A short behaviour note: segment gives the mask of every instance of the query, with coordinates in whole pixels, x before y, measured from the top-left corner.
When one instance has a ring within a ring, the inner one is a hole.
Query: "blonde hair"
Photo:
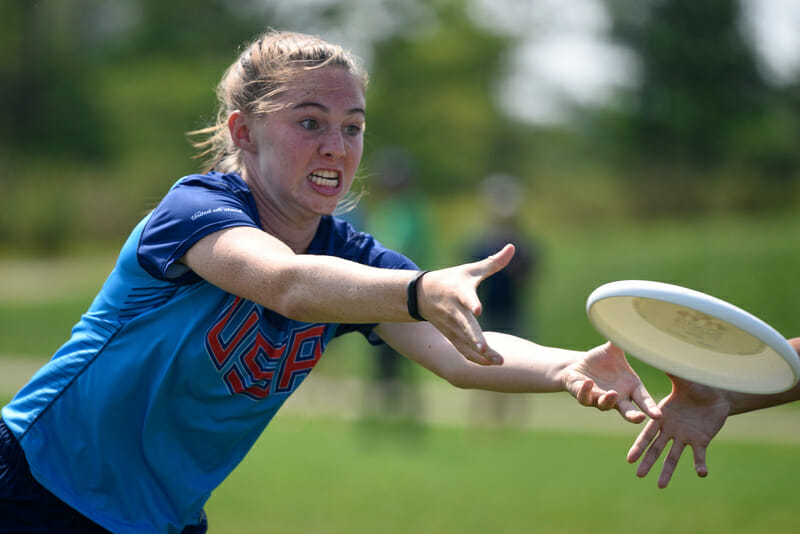
[[[277,98],[292,87],[302,73],[308,70],[329,66],[346,69],[360,81],[362,90],[366,91],[368,76],[358,58],[340,46],[329,43],[321,38],[300,33],[268,30],[246,46],[236,61],[227,68],[216,89],[218,105],[215,123],[208,127],[186,133],[191,138],[199,138],[191,144],[199,151],[195,157],[203,161],[206,171],[239,172],[244,168],[240,149],[234,145],[227,128],[227,119],[231,112],[239,110],[249,116],[264,116],[281,108],[285,103],[278,104]]]

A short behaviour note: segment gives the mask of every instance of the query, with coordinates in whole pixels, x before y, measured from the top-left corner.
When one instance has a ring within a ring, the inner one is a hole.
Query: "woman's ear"
[[[246,151],[251,152],[255,152],[255,146],[247,118],[243,112],[236,110],[229,115],[227,123],[231,137],[235,145],[239,148]]]

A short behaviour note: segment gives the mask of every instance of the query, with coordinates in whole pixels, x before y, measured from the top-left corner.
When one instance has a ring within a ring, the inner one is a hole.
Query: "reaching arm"
[[[235,227],[213,233],[199,240],[184,256],[183,262],[196,273],[211,283],[229,292],[253,301],[292,319],[308,322],[372,323],[412,321],[407,308],[407,283],[415,273],[410,271],[375,268],[331,256],[296,254],[284,243],[267,233],[252,227]],[[464,357],[479,364],[502,363],[502,357],[489,346],[475,317],[482,310],[475,290],[482,280],[506,266],[515,252],[513,246],[508,246],[500,252],[484,260],[428,273],[418,284],[419,309],[423,317],[443,333]]]
[[[184,263],[203,278],[229,292],[258,303],[292,319],[310,322],[370,322],[375,319],[403,321],[410,320],[406,311],[404,285],[413,273],[409,271],[375,269],[335,257],[327,256],[296,254],[284,243],[263,231],[248,227],[235,227],[210,234],[197,242],[184,256]]]
[[[665,459],[658,481],[659,488],[665,488],[669,483],[682,453],[688,444],[692,449],[696,474],[704,478],[708,473],[706,462],[706,451],[710,442],[722,428],[729,416],[800,400],[800,383],[784,393],[761,395],[738,393],[701,385],[671,376],[672,392],[659,404],[663,417],[648,422],[628,452],[628,461],[633,463],[642,458],[637,470],[637,476],[645,477],[671,440],[672,444]],[[800,337],[788,340],[800,355]]]
[[[488,367],[476,365],[459,356],[452,345],[436,330],[426,323],[384,323],[376,327],[376,333],[395,349],[458,387],[484,389],[503,392],[547,392],[568,391],[583,405],[596,407],[602,410],[617,409],[627,421],[641,422],[646,416],[659,417],[660,412],[638,377],[628,364],[621,350],[609,344],[584,352],[545,347],[514,336],[493,332],[484,334],[492,347],[503,356],[504,365]]]

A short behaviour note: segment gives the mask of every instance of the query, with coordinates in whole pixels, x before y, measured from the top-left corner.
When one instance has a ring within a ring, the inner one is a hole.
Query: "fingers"
[[[473,317],[481,316],[482,312],[482,304],[479,299],[475,290],[478,284],[490,276],[506,267],[513,257],[515,253],[515,246],[508,244],[498,252],[472,265],[477,265],[477,272],[472,271],[473,276],[477,276],[477,280],[471,294],[465,296],[464,306],[469,310]],[[485,347],[485,339],[477,340],[476,338],[475,342],[481,344]],[[481,332],[479,326],[477,331]]]
[[[657,419],[661,418],[662,414],[660,409],[655,401],[641,382],[632,392],[631,396],[636,405],[648,416],[653,419]]]
[[[469,340],[464,341],[464,337],[457,335],[445,335],[448,339],[458,351],[468,360],[481,365],[497,365],[502,363],[502,356],[498,353],[486,345],[485,339],[482,343]]]
[[[618,397],[618,393],[614,390],[606,391],[596,387],[594,383],[591,379],[586,379],[581,382],[575,395],[576,398],[581,405],[588,406],[595,406],[602,411],[610,410],[616,406]]]
[[[658,421],[650,420],[639,435],[627,455],[627,460],[630,464],[636,462],[642,454],[646,451],[648,446],[658,434],[660,430],[660,425]]]
[[[514,253],[514,246],[508,245],[499,252],[483,260],[439,271],[431,272],[420,287],[426,297],[420,301],[420,306],[425,306],[422,316],[443,334],[466,359],[481,365],[502,364],[503,359],[501,355],[489,347],[477,318],[482,313],[482,306],[476,290],[477,286],[484,278],[506,266]]]
[[[593,386],[593,382],[590,380],[584,380],[579,387],[575,395],[576,399],[581,405],[586,406],[592,406],[592,398],[591,393]]]
[[[596,407],[602,411],[606,411],[610,410],[616,406],[618,397],[618,393],[612,390],[603,393],[599,396],[597,400]]]
[[[639,477],[645,477],[660,456],[669,440],[663,433],[659,433],[657,437],[653,440],[651,445],[647,450],[642,459],[637,469],[636,475]]]
[[[616,408],[626,420],[632,423],[640,423],[645,420],[647,416],[635,406],[633,402],[625,399],[620,399],[617,403]]]
[[[478,298],[477,293],[472,293],[474,294],[465,296],[465,301],[464,306],[468,309],[472,316],[477,317],[482,314],[482,304]]]
[[[459,343],[451,341],[462,356],[474,363],[487,366],[492,365],[500,365],[504,362],[502,356],[491,348],[487,348],[482,350],[478,350],[469,344]]]
[[[692,446],[694,461],[695,470],[698,476],[702,478],[706,477],[708,474],[708,469],[706,463],[706,448],[702,446]]]
[[[446,336],[461,354],[471,361],[483,365],[498,365],[503,363],[503,359],[501,355],[489,346],[481,328],[474,315],[463,315],[460,322],[450,334]]]
[[[636,476],[642,478],[648,474],[670,441],[673,441],[670,449],[664,460],[657,484],[661,490],[667,487],[677,467],[680,458],[687,444],[680,440],[674,440],[661,431],[659,421],[650,420],[638,437],[636,441],[629,451],[627,457],[628,463],[635,463],[644,451],[645,453],[636,471]],[[699,477],[707,477],[708,471],[705,460],[705,454],[706,448],[702,446],[692,446],[695,471]]]
[[[476,262],[481,272],[477,273],[479,276],[481,281],[506,267],[513,257],[515,253],[515,248],[513,244],[508,244],[496,253],[478,262]]]
[[[456,320],[454,325],[434,325],[466,359],[480,365],[499,365],[503,363],[503,357],[496,351],[489,346],[477,321],[474,316],[464,316],[460,320]]]
[[[485,366],[493,365],[495,363],[487,356],[485,356],[480,353],[473,350],[466,346],[460,347],[456,345],[458,352],[468,360],[474,363]]]
[[[625,399],[620,401],[620,405],[617,408],[627,421],[638,423],[643,421],[646,416],[658,420],[661,416],[661,411],[656,402],[649,393],[644,385],[636,374],[629,366],[626,360],[626,365],[638,383],[631,392],[632,404]],[[609,353],[624,359],[624,352],[617,346],[611,342],[608,342],[602,347]],[[641,409],[641,412],[634,407],[633,403]]]
[[[426,309],[424,318],[444,335],[457,350],[468,360],[481,365],[501,364],[503,360],[501,355],[489,347],[476,316],[480,311],[480,304],[475,291],[447,296],[438,306],[431,306]],[[435,285],[435,277],[433,276],[426,280],[429,286],[422,286],[430,291]]]
[[[685,443],[674,441],[668,454],[663,463],[662,470],[657,483],[658,487],[662,489],[666,488],[677,466],[680,457],[685,447]]]

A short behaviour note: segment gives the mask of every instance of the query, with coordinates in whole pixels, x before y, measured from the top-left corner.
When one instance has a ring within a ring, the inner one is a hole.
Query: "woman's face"
[[[287,107],[271,113],[264,119],[248,121],[251,147],[245,150],[246,178],[258,201],[273,214],[275,209],[283,216],[294,220],[330,214],[350,188],[362,156],[365,119],[365,97],[359,81],[343,68],[326,67],[301,73],[298,84],[281,96],[278,102],[289,103]]]

